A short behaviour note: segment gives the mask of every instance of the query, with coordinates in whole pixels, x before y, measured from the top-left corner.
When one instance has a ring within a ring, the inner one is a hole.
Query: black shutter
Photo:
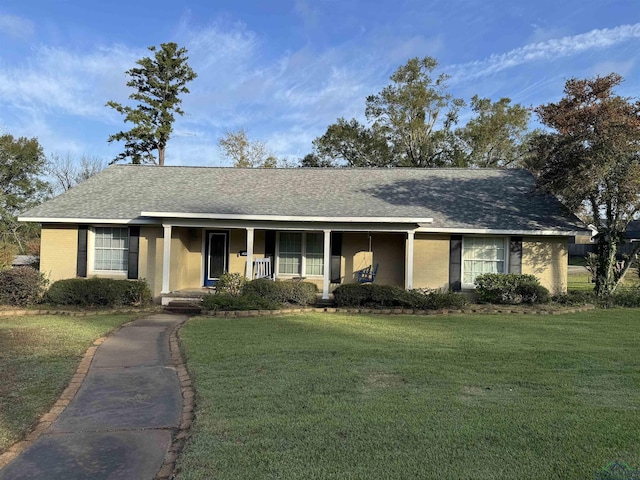
[[[342,236],[342,232],[331,232],[331,246],[330,244],[331,252],[330,279],[330,283],[341,283],[341,260]]]
[[[449,273],[449,288],[453,291],[461,291],[461,269],[462,247],[462,235],[450,235],[450,250]]]
[[[77,262],[76,273],[77,277],[87,277],[87,235],[88,227],[85,225],[79,225],[78,228],[77,258]]]
[[[522,272],[522,237],[510,237],[509,260],[509,266],[508,273],[521,274]]]
[[[265,231],[265,258],[271,258],[272,269],[275,268],[275,262],[276,240],[276,231],[270,230]]]
[[[131,226],[133,227],[129,227],[129,240],[128,263],[128,268],[127,279],[138,279],[139,249],[139,241],[140,227],[136,226]]]

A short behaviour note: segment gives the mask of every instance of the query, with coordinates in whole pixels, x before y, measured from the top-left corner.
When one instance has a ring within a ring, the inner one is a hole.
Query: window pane
[[[301,260],[301,255],[284,253],[283,255],[282,252],[279,257],[279,266],[278,273],[283,274],[289,274],[298,275],[300,274]]]
[[[486,273],[505,273],[505,244],[503,238],[480,237],[479,238],[469,237],[465,237],[463,244],[463,283],[468,284],[472,284],[478,275]]]
[[[323,254],[323,233],[306,233],[306,254]]]
[[[120,271],[126,271],[128,267],[128,228],[95,227],[94,264],[94,270]]]
[[[305,275],[324,275],[323,265],[324,261],[323,255],[311,254],[307,253],[306,260],[306,270]]]
[[[307,275],[322,276],[324,272],[324,238],[323,233],[316,233],[282,232],[279,234],[278,265],[278,274],[291,275]],[[303,257],[305,261],[305,271],[302,272]]]
[[[280,235],[280,252],[297,253],[302,253],[302,234],[300,233],[282,232]]]

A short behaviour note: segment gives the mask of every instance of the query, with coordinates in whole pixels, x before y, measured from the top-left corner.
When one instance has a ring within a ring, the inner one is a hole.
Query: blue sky
[[[128,94],[124,72],[148,52],[146,47],[172,41],[188,48],[191,66],[199,75],[182,101],[186,115],[177,119],[167,151],[167,165],[225,165],[216,143],[225,131],[244,128],[251,139],[264,141],[275,156],[298,159],[311,151],[311,142],[339,117],[363,119],[365,96],[381,91],[393,71],[412,57],[434,56],[439,62],[439,71],[450,74],[450,92],[467,100],[475,94],[496,100],[505,96],[528,107],[560,99],[565,79],[619,73],[626,79],[618,93],[634,97],[640,96],[640,3],[636,0],[487,0],[402,0],[369,2],[341,0],[255,1],[115,0],[96,2],[73,0],[3,0],[0,4],[0,132],[38,138],[48,155],[92,156],[110,160],[121,150],[119,144],[107,144],[107,137],[125,127],[119,114],[103,105],[111,99],[125,104]]]

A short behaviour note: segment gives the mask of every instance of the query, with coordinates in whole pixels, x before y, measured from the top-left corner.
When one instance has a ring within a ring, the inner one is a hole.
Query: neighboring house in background
[[[16,255],[13,260],[11,266],[14,267],[27,266],[31,266],[38,263],[38,256],[26,255]]]
[[[640,241],[640,220],[633,220],[628,225],[625,234],[625,241],[618,245],[617,255],[631,255]],[[593,238],[589,242],[583,241],[582,243],[578,243],[578,241],[569,244],[569,256],[586,257],[589,253],[597,254],[597,244]],[[592,235],[594,238],[598,231],[592,226],[590,225],[593,231]]]
[[[531,174],[523,170],[443,169],[255,169],[118,165],[109,168],[67,192],[24,213],[19,220],[42,223],[41,270],[53,281],[66,278],[100,276],[148,280],[155,296],[178,290],[198,288],[213,284],[222,272],[237,272],[252,278],[255,259],[271,257],[276,281],[303,277],[317,284],[325,297],[339,284],[355,282],[359,270],[379,264],[375,282],[408,288],[471,289],[476,275],[489,272],[509,272],[533,274],[554,293],[567,291],[567,241],[574,236],[590,235],[590,231],[552,196],[534,192],[535,182]]]

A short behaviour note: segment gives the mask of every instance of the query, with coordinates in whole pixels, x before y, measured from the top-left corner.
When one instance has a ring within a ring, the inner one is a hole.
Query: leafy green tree
[[[631,220],[640,213],[640,101],[614,94],[614,89],[623,81],[620,75],[613,73],[607,76],[588,79],[569,79],[564,88],[565,96],[558,102],[539,106],[535,110],[541,122],[552,131],[537,134],[532,143],[534,156],[529,160],[529,168],[537,174],[539,186],[553,193],[567,206],[575,212],[579,212],[599,230],[596,237],[598,258],[595,287],[598,296],[613,293],[637,254],[638,248],[629,258],[617,259],[618,245],[624,241],[626,227]]]
[[[430,76],[437,66],[437,61],[429,56],[422,59],[413,58],[394,72],[390,78],[392,82],[378,94],[367,97],[365,112],[367,119],[373,123],[373,129],[383,132],[395,157],[399,159],[399,166],[422,167],[434,167],[446,165],[446,133],[457,121],[459,109],[464,106],[464,100],[455,98],[446,90],[449,76],[441,73],[435,80]]]
[[[50,194],[49,185],[39,177],[45,172],[46,159],[41,146],[36,138],[29,139],[24,137],[16,138],[8,134],[2,134],[0,140],[0,250],[21,253],[25,253],[27,242],[38,235],[38,227],[33,225],[18,223],[17,218],[18,214],[24,210],[36,205],[46,198]]]
[[[309,153],[299,160],[299,167],[306,168],[317,168],[321,167],[324,168],[337,167],[338,165],[332,160],[330,158],[322,157],[315,153]]]
[[[340,118],[321,136],[313,141],[313,156],[308,158],[321,166],[341,164],[357,167],[505,167],[518,165],[526,151],[529,111],[520,105],[512,105],[510,99],[503,98],[496,102],[475,95],[471,101],[472,118],[464,127],[455,129],[460,109],[466,104],[463,100],[452,96],[447,90],[448,75],[442,74],[431,78],[438,62],[430,57],[411,59],[392,74],[390,84],[377,94],[367,97],[365,114],[370,126],[362,124],[355,119],[347,120]]]
[[[182,101],[178,95],[189,93],[186,84],[196,78],[196,74],[187,63],[186,48],[178,48],[177,43],[163,43],[158,50],[154,45],[148,49],[155,54],[153,58],[145,57],[137,61],[138,67],[130,69],[126,73],[130,78],[126,85],[136,90],[128,97],[139,104],[134,107],[124,106],[111,100],[105,104],[125,116],[125,121],[135,125],[128,131],[121,131],[108,137],[108,142],[124,141],[124,151],[115,158],[113,162],[130,159],[132,164],[156,163],[154,152],[157,151],[157,164],[164,165],[165,150],[173,128],[174,114],[183,115],[180,105]]]
[[[328,128],[326,133],[313,142],[315,155],[321,158],[344,162],[348,166],[366,167],[373,166],[379,167],[386,166],[428,167],[445,166],[450,161],[448,143],[452,126],[456,123],[459,110],[464,105],[464,101],[453,97],[447,90],[448,75],[442,74],[433,79],[431,75],[437,66],[437,61],[429,56],[422,59],[412,58],[390,76],[391,83],[376,95],[367,96],[365,114],[370,126],[364,126],[354,119],[348,121],[342,118]]]
[[[395,166],[395,161],[386,139],[379,129],[368,128],[361,124],[355,119],[348,121],[343,118],[339,118],[336,123],[329,126],[325,134],[313,141],[316,158],[320,159],[321,166],[329,166],[340,160],[350,167],[376,167]]]
[[[236,131],[227,131],[223,137],[219,139],[218,144],[224,156],[232,162],[234,167],[241,168],[276,168],[279,160],[269,152],[265,143],[257,140],[251,141],[243,128]]]
[[[456,160],[451,162],[459,166],[473,166],[483,168],[510,167],[519,165],[526,155],[528,124],[530,117],[530,110],[518,104],[512,105],[510,98],[502,98],[494,103],[488,98],[484,98],[474,95],[471,100],[471,109],[475,115],[465,126],[455,130],[453,149]]]

